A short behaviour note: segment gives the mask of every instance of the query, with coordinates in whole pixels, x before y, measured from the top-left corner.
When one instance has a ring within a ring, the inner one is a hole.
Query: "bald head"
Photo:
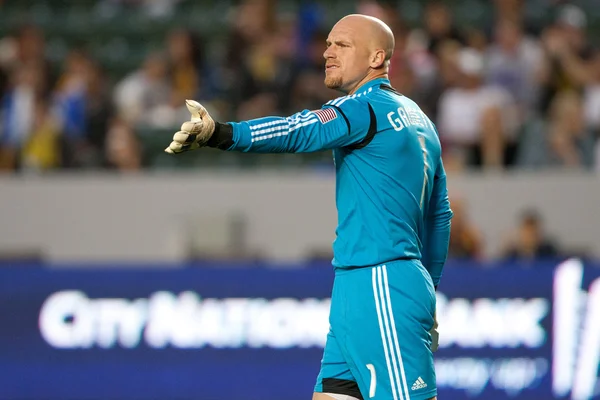
[[[367,41],[367,45],[369,46],[369,50],[373,51],[379,49],[384,50],[386,61],[391,59],[395,45],[394,35],[390,27],[378,18],[360,14],[352,14],[346,16],[339,20],[336,26],[342,24],[343,26],[347,26],[354,31],[360,33],[363,39]]]
[[[394,45],[394,37],[390,28],[383,22],[376,18],[364,15],[354,14],[345,17],[338,21],[332,29],[327,38],[327,48],[323,55],[326,60],[326,72],[325,83],[327,87],[339,90],[346,93],[352,93],[364,83],[377,78],[387,78],[389,63],[393,53]]]

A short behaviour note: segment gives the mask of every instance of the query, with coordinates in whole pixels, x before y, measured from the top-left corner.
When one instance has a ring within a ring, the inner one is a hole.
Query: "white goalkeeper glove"
[[[183,123],[180,130],[173,135],[173,140],[164,151],[170,154],[177,154],[197,149],[206,145],[215,130],[215,123],[205,108],[199,102],[192,100],[186,100],[186,105],[191,114],[191,120]]]
[[[434,313],[434,323],[430,331],[431,338],[432,340],[431,344],[431,348],[432,352],[436,352],[438,350],[439,344],[439,338],[438,325],[436,313]]]

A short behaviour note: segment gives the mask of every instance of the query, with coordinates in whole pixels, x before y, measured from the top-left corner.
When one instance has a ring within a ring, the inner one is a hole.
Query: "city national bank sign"
[[[526,396],[565,398],[580,400],[597,398],[600,386],[598,375],[600,363],[600,271],[585,267],[579,259],[569,259],[552,268],[537,271],[465,269],[448,271],[438,294],[438,313],[440,325],[440,349],[436,356],[436,369],[439,391],[460,391],[470,398],[500,398]],[[141,297],[133,297],[118,282],[118,272],[105,272],[115,276],[114,284],[121,296],[98,296],[98,284],[92,290],[87,283],[52,291],[38,305],[38,334],[60,367],[60,354],[66,351],[71,359],[79,353],[117,352],[117,358],[133,362],[143,354],[144,359],[163,352],[187,353],[187,357],[176,362],[184,363],[197,359],[218,358],[222,361],[235,354],[246,352],[271,360],[274,371],[288,363],[296,374],[306,373],[314,380],[314,367],[318,368],[319,356],[327,335],[330,300],[325,289],[313,290],[307,280],[306,289],[292,276],[281,275],[281,293],[292,292],[290,297],[270,292],[262,296],[260,287],[265,288],[268,272],[257,272],[255,276],[257,289],[253,295],[236,296],[226,284],[236,279],[236,270],[224,270],[204,281],[213,289],[210,297],[203,296],[203,289],[175,290],[162,280],[146,282],[147,288],[157,288]],[[312,370],[301,370],[299,357],[304,352],[314,353]],[[195,281],[176,269],[172,274],[188,284]],[[264,380],[258,367],[251,369],[257,382]],[[234,376],[239,361],[228,366]],[[227,293],[227,297],[214,296],[219,291]],[[331,272],[320,271],[325,280]],[[272,356],[284,352],[290,353],[284,357]],[[287,272],[301,276],[303,271]],[[203,365],[195,365],[201,374]]]

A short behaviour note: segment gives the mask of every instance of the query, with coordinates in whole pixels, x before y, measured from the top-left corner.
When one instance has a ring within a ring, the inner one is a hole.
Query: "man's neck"
[[[389,79],[387,71],[374,71],[368,74],[354,86],[354,88],[349,91],[347,95],[351,95],[353,94],[362,86],[368,82],[377,79],[382,78]]]

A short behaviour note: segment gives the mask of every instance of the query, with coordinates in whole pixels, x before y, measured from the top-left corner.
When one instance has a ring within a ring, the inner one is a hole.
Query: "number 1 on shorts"
[[[371,379],[369,393],[369,397],[372,398],[375,396],[376,386],[376,373],[375,368],[373,364],[367,364],[366,366],[369,370],[371,375]]]

